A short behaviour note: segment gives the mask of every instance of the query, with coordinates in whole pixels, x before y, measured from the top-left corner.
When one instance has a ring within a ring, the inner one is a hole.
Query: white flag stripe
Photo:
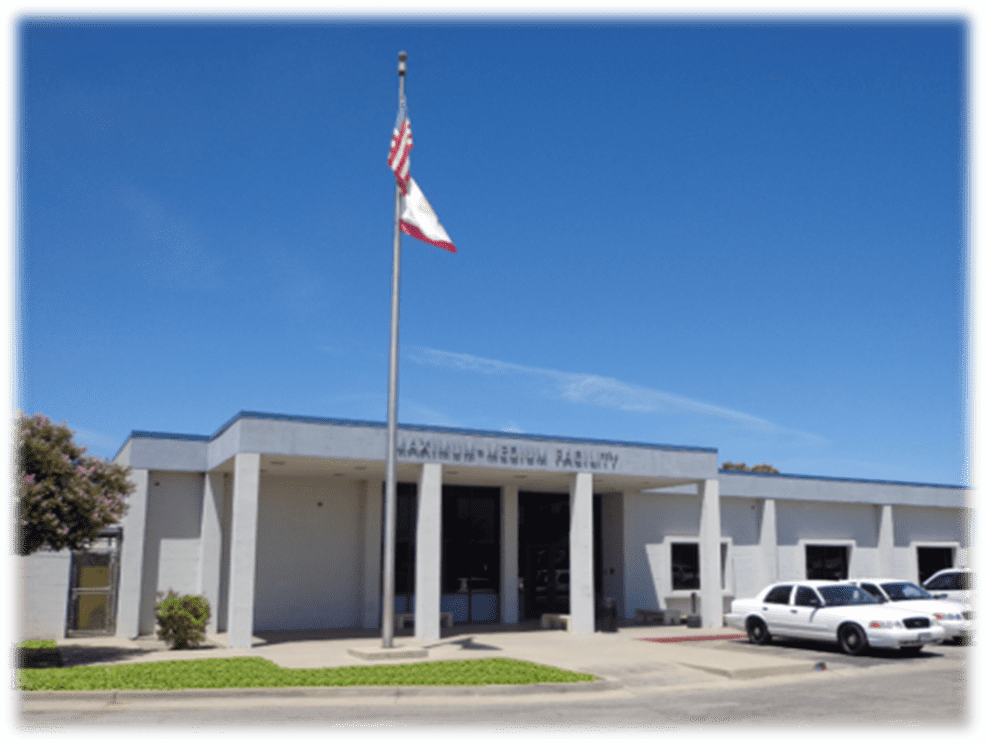
[[[436,214],[413,178],[408,178],[408,191],[403,199],[404,203],[400,226],[401,231],[418,239],[451,252],[456,252],[456,248],[448,234],[439,222]]]
[[[395,127],[388,157],[388,164],[394,172],[401,187],[402,194],[406,194],[410,168],[410,152],[413,148],[413,141],[409,118],[405,117],[399,122],[399,126]]]

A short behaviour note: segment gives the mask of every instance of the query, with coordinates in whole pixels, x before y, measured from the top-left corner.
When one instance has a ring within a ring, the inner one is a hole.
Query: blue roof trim
[[[587,444],[637,447],[675,451],[690,451],[712,453],[718,453],[718,448],[633,442],[614,440],[607,440],[540,435],[426,425],[398,424],[398,429],[406,431],[419,431],[505,438],[524,439],[534,441],[551,441],[578,444]],[[252,419],[277,420],[342,426],[386,428],[386,423],[357,420],[267,413],[248,411],[241,411],[220,428],[212,437],[214,440],[240,419]]]
[[[197,441],[210,441],[211,437],[207,435],[199,435],[161,432],[139,431],[132,431],[129,438],[158,438]]]
[[[941,484],[908,482],[888,480],[841,477],[791,474],[783,473],[769,473],[724,469],[720,468],[718,472],[734,475],[740,475],[773,478],[792,478],[814,480],[849,482],[883,484],[899,486],[927,487],[957,489],[967,490],[967,486],[948,484]]]

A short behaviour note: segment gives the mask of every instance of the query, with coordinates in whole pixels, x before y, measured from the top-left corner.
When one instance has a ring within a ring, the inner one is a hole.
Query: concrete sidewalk
[[[372,704],[407,698],[435,703],[457,697],[517,699],[518,694],[537,697],[559,695],[570,701],[575,696],[625,695],[650,688],[671,689],[814,671],[813,663],[759,653],[737,640],[745,637],[729,629],[691,629],[680,626],[637,626],[622,628],[615,633],[573,634],[564,630],[541,630],[531,626],[457,626],[444,630],[441,640],[421,641],[408,634],[394,636],[394,648],[427,652],[426,658],[373,660],[359,658],[350,652],[381,650],[379,631],[325,631],[271,632],[255,638],[252,649],[227,649],[223,635],[209,637],[206,647],[174,652],[154,638],[125,639],[111,638],[68,639],[59,643],[64,666],[252,656],[266,659],[282,667],[298,669],[506,657],[596,675],[599,681],[590,683],[428,688],[296,688],[225,690],[57,692],[23,692],[24,710],[81,709],[123,704],[156,707],[176,705],[244,705],[277,699],[286,704],[313,704],[333,699]]]

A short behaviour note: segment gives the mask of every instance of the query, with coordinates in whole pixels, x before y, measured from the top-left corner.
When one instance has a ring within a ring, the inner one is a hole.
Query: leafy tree
[[[756,465],[751,468],[742,462],[738,463],[727,461],[721,466],[721,470],[766,473],[779,473],[780,471],[770,464],[764,463]]]
[[[17,514],[19,530],[15,548],[20,555],[28,555],[46,546],[54,550],[83,548],[103,529],[117,523],[126,512],[125,497],[134,490],[128,478],[129,469],[86,454],[86,448],[73,442],[73,433],[65,424],[57,425],[39,413],[32,417],[21,414],[18,420],[18,495]]]

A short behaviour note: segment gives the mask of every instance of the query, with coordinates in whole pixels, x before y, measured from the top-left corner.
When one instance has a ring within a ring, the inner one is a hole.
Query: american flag
[[[413,148],[413,143],[410,122],[405,109],[402,107],[392,138],[388,159],[388,164],[394,172],[402,194],[406,196],[410,175],[410,167],[409,158],[410,152]]]

